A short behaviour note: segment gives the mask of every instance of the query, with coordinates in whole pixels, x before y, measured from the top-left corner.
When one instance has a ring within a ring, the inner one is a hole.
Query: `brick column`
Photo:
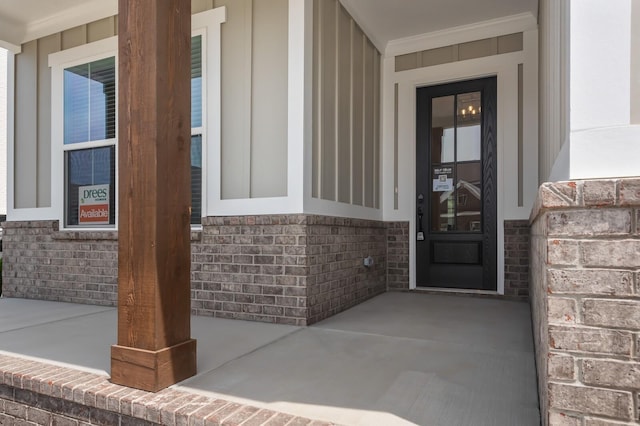
[[[640,179],[623,179],[553,183],[544,184],[540,189],[537,204],[532,215],[531,294],[541,410],[542,424],[571,425],[640,424],[640,254]]]

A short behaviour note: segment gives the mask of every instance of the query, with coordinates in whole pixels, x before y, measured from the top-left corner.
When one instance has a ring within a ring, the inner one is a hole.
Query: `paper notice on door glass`
[[[433,192],[442,192],[453,191],[453,171],[452,167],[441,167],[433,169]]]

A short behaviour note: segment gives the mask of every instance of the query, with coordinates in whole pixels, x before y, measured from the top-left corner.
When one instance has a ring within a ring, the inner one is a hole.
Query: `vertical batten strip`
[[[323,46],[322,39],[322,15],[320,6],[321,2],[317,0],[313,2],[313,41],[313,100],[314,110],[312,124],[312,130],[313,134],[312,141],[312,197],[316,198],[320,198],[322,161],[321,154],[322,125],[322,88],[321,84],[322,80],[322,50]]]
[[[361,78],[362,94],[362,155],[361,159],[362,175],[361,177],[362,181],[362,185],[361,189],[362,193],[362,205],[366,207],[366,188],[367,184],[366,179],[366,135],[367,131],[366,122],[366,114],[367,110],[366,99],[366,60],[367,38],[363,31],[361,40],[362,46],[362,74]]]
[[[245,71],[244,86],[244,104],[243,108],[245,117],[245,121],[248,125],[243,126],[242,156],[243,164],[241,183],[242,193],[244,197],[251,198],[251,145],[252,139],[253,117],[252,93],[253,77],[252,56],[253,58],[253,0],[245,0],[245,59],[244,67]]]
[[[350,41],[352,20],[343,7],[339,4],[338,11],[338,35],[337,39],[338,65],[337,106],[336,113],[338,149],[336,151],[336,157],[338,176],[336,180],[338,197],[337,201],[345,203],[351,203],[351,85],[351,46]]]
[[[523,122],[524,124],[523,115],[523,64],[518,64],[518,140],[517,145],[518,165],[517,163],[518,171],[517,175],[518,179],[517,202],[518,207],[523,207],[523,188],[524,184],[523,179],[524,166],[523,161]]]
[[[321,189],[320,194],[322,199],[336,201],[335,189],[336,171],[335,150],[336,146],[335,139],[336,80],[335,63],[337,58],[335,48],[336,25],[335,12],[337,5],[337,0],[322,0],[322,11],[323,47],[321,65],[324,69],[322,75],[322,118],[321,125],[323,129],[323,137],[321,143],[322,156]]]
[[[398,186],[399,182],[398,177],[399,172],[398,167],[398,155],[399,151],[398,142],[398,130],[399,132],[398,120],[399,116],[398,111],[399,89],[398,83],[395,83],[394,88],[394,154],[393,159],[394,163],[393,167],[394,183],[393,189],[394,193],[394,210],[398,210],[399,198],[398,192],[399,194]]]
[[[374,108],[373,125],[373,141],[374,145],[373,158],[373,208],[380,208],[380,163],[379,159],[380,153],[380,55],[374,45],[373,56],[373,75],[374,95],[373,104]]]
[[[354,50],[353,46],[354,40],[355,22],[352,18],[350,21],[349,44],[349,54],[350,58],[349,75],[349,88],[350,86],[349,95],[349,149],[350,153],[349,162],[349,203],[354,205],[354,170],[352,166],[353,165],[354,151],[354,80]]]
[[[363,61],[362,43],[363,33],[354,21],[353,27],[352,48],[352,81],[353,81],[351,98],[352,106],[352,150],[353,154],[351,163],[352,175],[352,204],[357,205],[363,205],[363,169],[362,165],[363,145],[363,130],[362,126],[363,120],[363,86],[362,75],[364,66]]]
[[[335,22],[334,39],[334,47],[335,56],[334,71],[335,75],[334,96],[334,130],[334,138],[333,142],[334,148],[333,156],[334,168],[334,189],[335,201],[340,201],[340,162],[339,158],[340,148],[340,98],[340,66],[341,62],[340,51],[340,3],[335,0],[334,7],[334,18]]]

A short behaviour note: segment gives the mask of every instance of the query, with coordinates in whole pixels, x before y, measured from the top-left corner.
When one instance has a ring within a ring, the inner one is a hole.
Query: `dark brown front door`
[[[496,188],[496,77],[481,79],[417,89],[417,163],[416,224],[417,286],[490,290],[496,290],[497,221],[496,216],[497,201]]]

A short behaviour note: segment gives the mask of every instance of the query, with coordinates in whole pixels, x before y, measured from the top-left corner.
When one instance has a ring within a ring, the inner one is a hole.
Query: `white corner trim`
[[[537,20],[530,12],[484,21],[473,24],[461,26],[390,41],[387,45],[385,51],[385,56],[394,56],[456,44],[520,32],[537,28]]]
[[[203,73],[206,77],[203,81],[203,105],[204,133],[202,191],[203,196],[202,205],[202,217],[210,215],[216,210],[215,201],[220,199],[221,141],[221,25],[226,21],[226,7],[224,6],[197,14],[192,16],[192,31],[204,30],[203,45],[206,52],[204,56]]]
[[[80,25],[95,21],[118,14],[118,4],[117,0],[91,0],[83,2],[77,6],[67,9],[62,10],[58,13],[49,17],[26,24],[25,34],[20,43],[24,43],[30,41]]]
[[[312,35],[313,15],[313,0],[303,0],[305,1],[289,1],[288,39],[288,122],[287,139],[288,143],[287,176],[287,196],[295,210],[303,212],[306,165],[311,166],[305,162],[305,150],[306,142],[311,138],[311,115],[312,69],[311,65],[313,44]]]

